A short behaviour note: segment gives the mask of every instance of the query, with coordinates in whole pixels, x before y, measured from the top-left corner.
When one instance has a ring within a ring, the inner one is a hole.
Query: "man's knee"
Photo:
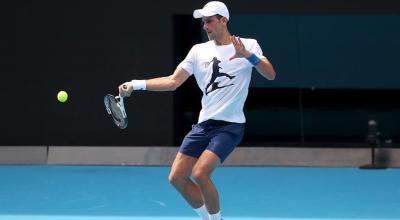
[[[168,179],[170,183],[171,184],[176,187],[182,187],[186,185],[188,180],[188,177],[171,172],[169,175]]]
[[[198,168],[193,170],[192,175],[196,183],[200,185],[209,181],[210,177],[210,173],[206,170],[201,168]]]

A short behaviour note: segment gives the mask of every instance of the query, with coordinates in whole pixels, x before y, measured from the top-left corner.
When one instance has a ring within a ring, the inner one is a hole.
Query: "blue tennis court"
[[[44,220],[54,219],[59,220],[90,220],[94,219],[105,220],[117,219],[146,220],[176,219],[197,220],[197,215],[168,182],[169,167],[147,166],[55,166],[51,165],[35,166],[7,166],[0,166],[0,219],[17,220],[21,219]],[[214,178],[221,197],[221,209],[225,220],[250,220],[267,219],[271,220],[292,219],[304,220],[309,219],[317,220],[346,219],[400,219],[400,169],[374,170],[362,170],[355,168],[321,168],[299,167],[235,167],[225,166],[217,169]]]

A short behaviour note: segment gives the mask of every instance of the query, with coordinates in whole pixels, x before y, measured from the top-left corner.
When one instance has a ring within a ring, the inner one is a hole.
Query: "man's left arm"
[[[276,73],[272,65],[267,58],[263,57],[264,58],[261,58],[259,63],[256,65],[255,66],[256,69],[261,75],[270,80],[274,80],[276,75]],[[251,55],[252,54],[248,55],[251,56]]]
[[[264,56],[260,58],[254,53],[253,53],[246,49],[240,38],[232,35],[231,40],[235,48],[235,53],[230,59],[230,60],[241,57],[246,58],[249,62],[253,64],[256,69],[261,75],[270,80],[274,80],[276,75],[276,73],[272,65],[268,59]],[[260,49],[258,45],[258,47],[261,52],[261,47]]]

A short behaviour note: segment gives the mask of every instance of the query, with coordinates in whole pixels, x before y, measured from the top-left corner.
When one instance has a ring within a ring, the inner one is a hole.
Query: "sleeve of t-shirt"
[[[252,42],[252,47],[250,48],[250,52],[255,54],[257,57],[261,59],[261,58],[265,58],[265,55],[264,57],[263,52],[260,46],[257,41],[258,40],[254,40],[253,44]]]
[[[195,61],[196,55],[195,50],[196,52],[196,46],[193,46],[185,58],[178,66],[179,67],[180,67],[187,71],[190,75],[194,74],[195,65],[196,59]]]

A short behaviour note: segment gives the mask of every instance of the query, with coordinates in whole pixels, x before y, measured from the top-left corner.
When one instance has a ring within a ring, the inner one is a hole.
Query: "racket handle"
[[[123,89],[127,89],[127,86],[125,85],[123,85]]]

